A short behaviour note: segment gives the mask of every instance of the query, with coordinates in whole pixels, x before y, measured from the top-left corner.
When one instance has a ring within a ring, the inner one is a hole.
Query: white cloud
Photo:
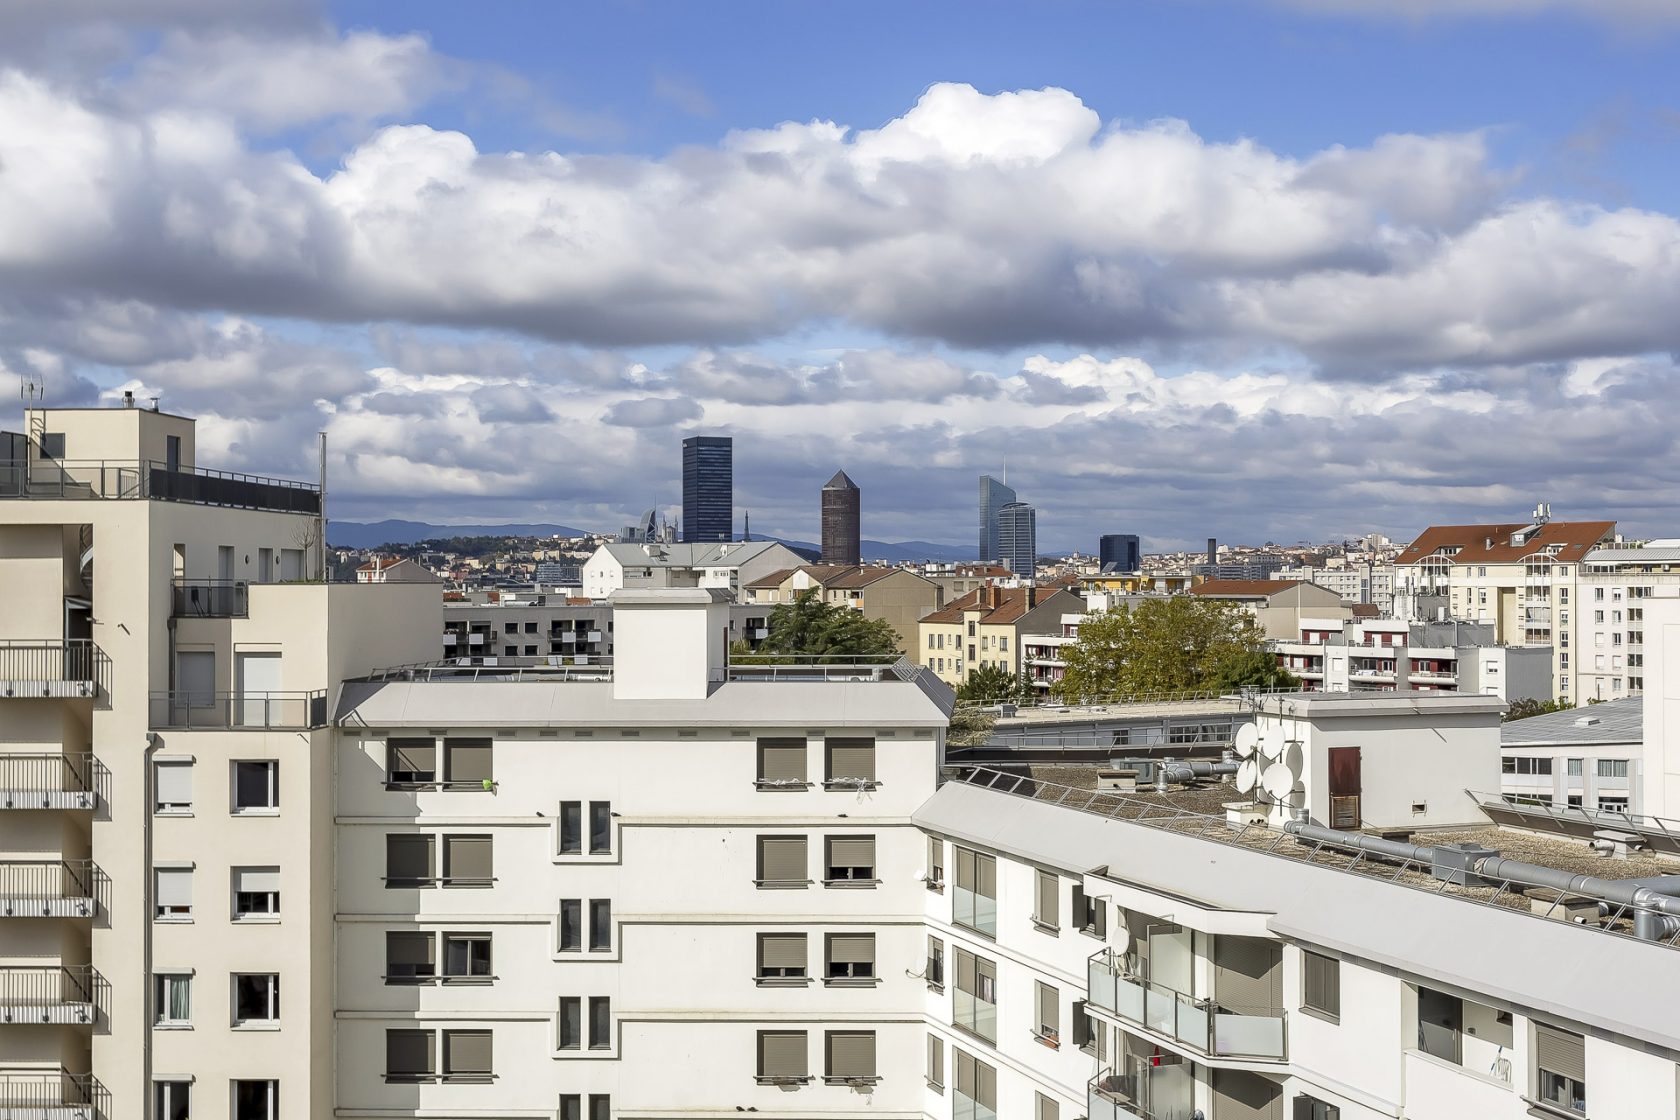
[[[1310,11],[1385,19],[1417,19],[1528,16],[1557,12],[1569,12],[1595,19],[1627,23],[1680,23],[1680,4],[1673,0],[1275,0],[1287,6]]]

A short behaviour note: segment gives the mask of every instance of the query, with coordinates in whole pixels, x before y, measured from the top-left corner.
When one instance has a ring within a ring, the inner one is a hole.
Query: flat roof
[[[1505,723],[1501,727],[1501,747],[1554,745],[1643,744],[1643,695],[1636,695],[1582,707],[1538,715]]]

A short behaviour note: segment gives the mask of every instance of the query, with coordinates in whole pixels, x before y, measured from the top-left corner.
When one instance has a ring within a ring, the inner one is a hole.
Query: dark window
[[[590,950],[595,951],[606,951],[612,948],[612,921],[610,900],[591,900],[590,905]]]
[[[565,951],[575,951],[582,949],[582,899],[563,899],[560,903],[560,950]]]
[[[611,1045],[611,1027],[610,998],[602,996],[589,997],[589,1048],[594,1049],[609,1049]]]
[[[590,802],[590,845],[589,849],[591,854],[611,853],[611,811],[609,802]]]
[[[431,835],[401,834],[387,834],[386,885],[391,888],[433,886],[435,882],[435,840]]]
[[[491,936],[486,933],[468,934],[446,934],[444,938],[444,976],[448,979],[487,978],[492,975],[491,962]]]
[[[1340,977],[1340,960],[1309,951],[1303,951],[1303,1008],[1332,1019],[1339,1019],[1340,997],[1339,983]]]
[[[582,852],[582,803],[575,801],[561,802],[560,811],[560,854],[577,854]]]
[[[582,1000],[578,997],[562,997],[560,1001],[559,1048],[563,1050],[575,1050],[581,1047],[582,1032],[581,1013]]]
[[[234,762],[234,810],[271,809],[278,807],[277,773],[277,762],[271,761]]]

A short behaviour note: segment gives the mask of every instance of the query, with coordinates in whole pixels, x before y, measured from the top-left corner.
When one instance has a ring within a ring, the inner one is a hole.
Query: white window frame
[[[277,815],[279,811],[278,761],[273,759],[236,759],[229,762],[229,805],[231,814],[245,816]],[[252,765],[266,767],[268,776],[267,805],[239,806],[238,767]]]
[[[230,1021],[233,1029],[278,1029],[280,1022],[279,999],[279,973],[263,973],[237,972],[230,974]],[[239,1014],[239,981],[246,977],[260,977],[268,980],[266,1002],[268,1014],[264,1017],[241,1018]]]

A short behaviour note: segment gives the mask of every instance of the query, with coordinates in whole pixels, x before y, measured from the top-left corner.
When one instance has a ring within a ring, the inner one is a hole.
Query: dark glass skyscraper
[[[725,542],[732,539],[733,503],[732,437],[694,436],[683,440],[683,511],[681,538],[683,542]]]
[[[860,517],[861,495],[859,489],[842,470],[837,472],[825,485],[821,493],[821,562],[825,564],[856,565],[860,563]]]
[[[1136,572],[1141,570],[1141,559],[1140,538],[1134,534],[1107,534],[1100,537],[1099,546],[1099,560],[1102,571]]]
[[[1002,506],[998,511],[998,562],[1007,566],[1014,575],[1023,579],[1033,579],[1036,571],[1036,511],[1030,504],[1014,501]]]
[[[979,480],[979,559],[983,564],[1000,561],[998,537],[998,511],[1005,505],[1017,501],[1017,495],[1015,491],[991,476],[982,475]]]

